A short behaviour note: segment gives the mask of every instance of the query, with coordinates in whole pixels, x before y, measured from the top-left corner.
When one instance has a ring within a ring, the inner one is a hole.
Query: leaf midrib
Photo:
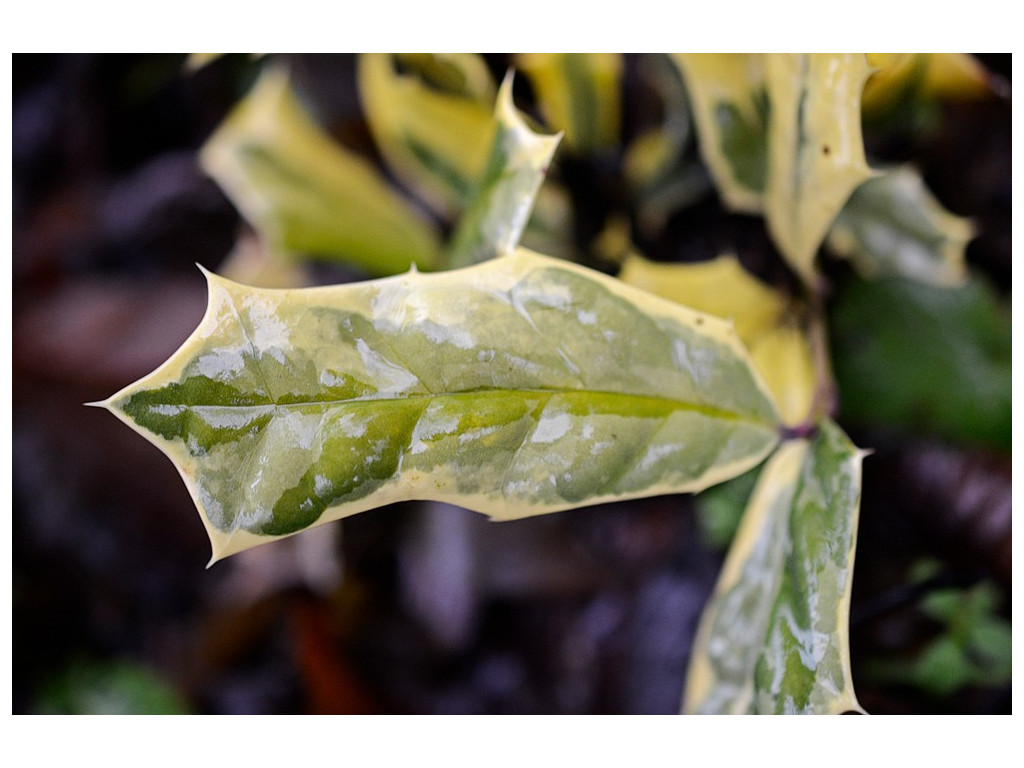
[[[245,405],[226,403],[164,403],[190,409],[207,408],[245,409],[266,412],[281,410],[317,407],[369,407],[399,402],[406,403],[424,400],[429,401],[467,397],[508,397],[538,395],[549,399],[556,396],[563,396],[569,398],[584,397],[606,398],[624,401],[634,400],[659,405],[659,409],[675,411],[688,411],[723,420],[751,423],[771,428],[775,426],[772,422],[748,415],[704,404],[696,403],[655,395],[625,393],[608,390],[584,390],[564,388],[483,388],[456,392],[407,394],[388,393],[343,399],[321,400],[314,399],[290,402],[274,402]],[[602,410],[595,410],[594,415],[601,414]],[[636,408],[637,413],[643,412],[643,408]],[[628,411],[623,411],[623,415],[629,415]]]

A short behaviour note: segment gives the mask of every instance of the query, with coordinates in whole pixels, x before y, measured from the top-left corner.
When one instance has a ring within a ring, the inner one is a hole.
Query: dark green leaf
[[[941,288],[895,279],[873,282],[851,280],[839,293],[831,314],[834,360],[841,400],[841,415],[845,422],[917,434],[933,434],[950,439],[983,442],[1009,451],[1011,431],[1011,329],[1009,312],[986,281],[974,276],[961,288]]]

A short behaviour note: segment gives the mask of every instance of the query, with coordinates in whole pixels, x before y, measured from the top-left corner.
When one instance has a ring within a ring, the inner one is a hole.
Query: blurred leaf
[[[521,244],[528,249],[567,260],[576,260],[573,242],[573,212],[571,199],[565,188],[548,178],[536,192],[533,211],[521,238]]]
[[[624,264],[618,277],[623,281],[683,305],[732,321],[741,340],[748,344],[766,329],[778,323],[787,309],[787,297],[758,280],[745,270],[735,256],[725,255],[707,261],[688,263],[663,263],[651,261],[634,254]]]
[[[999,593],[992,582],[982,582],[969,590],[949,589],[932,592],[922,602],[920,610],[944,625],[944,631],[911,660],[893,659],[874,659],[865,664],[865,676],[879,682],[914,685],[936,696],[948,696],[966,687],[989,687],[1009,685],[1012,674],[1012,632],[1010,623],[998,615]]]
[[[108,663],[78,662],[71,665],[64,674],[46,687],[35,706],[39,714],[125,715],[130,714],[158,715],[165,714],[189,714],[189,709],[181,696],[172,688],[147,669],[130,661],[123,660]]]
[[[705,539],[712,548],[725,551],[732,542],[741,523],[743,515],[762,469],[761,465],[737,477],[709,488],[697,495],[694,499],[699,526]]]
[[[778,439],[777,416],[730,325],[643,292],[594,271],[521,250],[467,269],[320,288],[276,291],[247,288],[209,274],[209,307],[199,328],[161,368],[102,403],[174,460],[195,501],[213,544],[214,559],[329,521],[397,501],[415,498],[450,502],[506,520],[611,500],[699,490],[748,470],[772,450]]]
[[[1010,451],[1011,423],[1011,317],[991,287],[979,277],[971,276],[961,288],[940,288],[900,279],[873,281],[850,280],[838,293],[831,309],[832,348],[844,422],[918,434],[934,434],[953,440],[983,442]]]
[[[537,192],[545,177],[560,136],[544,136],[533,132],[516,111],[512,99],[512,78],[509,74],[499,91],[495,119],[497,125],[492,144],[490,160],[468,209],[463,215],[452,241],[449,256],[449,267],[462,267],[514,251],[529,220]]]
[[[836,219],[828,236],[828,246],[838,254],[849,258],[864,278],[896,276],[940,286],[950,286],[962,283],[966,277],[965,252],[968,241],[973,237],[973,228],[969,220],[953,215],[944,209],[926,188],[918,172],[909,167],[903,167],[867,181],[857,188]]]
[[[774,396],[776,405],[784,424],[795,427],[805,424],[811,415],[817,381],[810,344],[806,331],[794,324],[788,324],[784,321],[773,327],[768,328],[753,341],[749,349],[755,367]]]
[[[671,54],[684,74],[697,127],[701,153],[714,179],[724,204],[732,210],[747,213],[760,213],[764,206],[763,195],[766,185],[768,149],[767,137],[769,110],[762,54]]]
[[[763,469],[711,601],[702,619],[688,675],[684,711],[702,713],[776,713],[833,714],[860,708],[852,688],[848,636],[848,618],[860,494],[861,453],[832,422],[823,422],[815,438],[784,443]]]
[[[809,287],[815,284],[815,256],[831,225],[853,191],[873,174],[866,164],[861,133],[860,95],[870,70],[863,54],[766,54],[764,62],[769,103],[767,180],[765,194],[765,213],[769,231],[781,253]]]
[[[621,91],[622,59],[619,53],[525,53],[517,56],[517,64],[528,76],[535,91],[540,110],[553,130],[564,132],[566,146],[570,151],[581,154],[593,153],[616,148],[619,142],[621,117]]]
[[[863,108],[866,116],[872,117],[902,102],[947,99],[965,99],[976,98],[991,92],[988,75],[983,65],[969,54],[959,53],[867,53],[869,65],[874,69],[866,84],[863,95]]]
[[[929,61],[922,84],[922,91],[925,96],[942,99],[969,99],[992,94],[992,79],[983,64],[971,54],[952,52],[927,54]]]
[[[789,302],[783,294],[765,285],[745,271],[734,256],[728,255],[704,262],[666,264],[649,261],[633,254],[625,262],[619,276],[621,280],[686,306],[732,321],[740,338],[750,351],[754,364],[772,393],[784,424],[795,427],[807,419],[813,402],[816,378],[807,334],[793,323]]]
[[[222,53],[189,53],[186,58],[184,66],[187,71],[191,72],[198,71],[219,58],[225,54]]]
[[[865,161],[861,131],[860,94],[870,70],[863,54],[674,54],[684,73],[698,129],[701,151],[726,206],[739,212],[764,213],[775,245],[806,284],[813,286],[815,280],[814,259],[822,240],[852,191],[872,174]]]
[[[219,268],[221,275],[233,281],[268,288],[294,288],[312,284],[307,264],[267,248],[265,243],[257,236],[250,232],[243,232],[237,239],[232,250],[221,263]]]
[[[359,56],[358,79],[360,96],[369,128],[386,163],[401,181],[438,212],[448,215],[457,214],[469,203],[486,168],[492,143],[495,88],[484,61],[475,54],[392,54],[372,53]]]
[[[680,68],[665,54],[640,55],[638,62],[638,75],[658,100],[661,118],[657,125],[640,133],[625,149],[623,171],[637,219],[637,228],[645,237],[652,237],[662,230],[671,215],[712,193],[712,186],[707,172],[693,149],[694,131],[686,89]]]
[[[249,93],[202,148],[201,161],[205,170],[221,185],[238,208],[274,250],[327,257],[351,263],[375,275],[395,274],[415,265],[429,269],[437,264],[439,245],[435,230],[389,188],[371,164],[341,147],[324,134],[303,109],[290,87],[288,74],[282,67],[268,66]]]

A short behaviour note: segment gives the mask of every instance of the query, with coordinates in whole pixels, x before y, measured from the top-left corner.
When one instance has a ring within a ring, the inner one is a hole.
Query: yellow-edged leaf
[[[865,86],[863,96],[864,114],[877,113],[909,99],[968,99],[980,97],[991,92],[989,77],[983,65],[971,55],[962,53],[868,53],[868,63],[874,69]]]
[[[665,264],[653,262],[632,253],[625,261],[619,276],[623,281],[692,308],[732,321],[740,338],[750,351],[755,365],[774,397],[783,421],[787,426],[797,426],[807,421],[813,402],[816,380],[808,335],[787,318],[790,303],[782,293],[764,284],[748,273],[734,256],[726,255],[710,261],[682,264]]]
[[[544,179],[561,136],[545,136],[532,131],[516,110],[512,98],[512,77],[509,73],[499,91],[495,113],[496,130],[493,137],[490,160],[467,210],[460,221],[449,250],[449,267],[461,267],[513,252],[517,246],[529,219],[538,190]]]
[[[867,181],[857,188],[837,218],[828,236],[828,247],[839,255],[849,258],[861,275],[867,278],[898,276],[937,286],[961,285],[966,277],[965,249],[975,232],[970,220],[951,214],[930,193],[919,173],[907,165]]]
[[[815,282],[815,256],[836,216],[846,203],[853,190],[873,174],[865,160],[861,129],[861,91],[870,71],[864,54],[766,54],[764,61],[771,116],[768,127],[768,170],[765,201],[765,213],[769,230],[781,253],[806,284],[813,287]]]
[[[162,367],[103,403],[176,462],[211,537],[215,559],[320,524],[400,500],[431,499],[457,504],[505,520],[607,501],[676,492],[695,492],[738,475],[763,460],[779,440],[778,415],[730,324],[658,298],[595,271],[521,250],[470,268],[320,288],[287,290],[252,289],[209,275],[209,307],[200,327]]]
[[[795,325],[790,325],[780,322],[757,336],[748,347],[755,366],[773,395],[783,423],[792,427],[806,424],[813,406],[817,380],[811,348],[806,332]]]
[[[377,276],[405,271],[412,265],[430,269],[438,264],[440,245],[434,228],[388,186],[372,165],[331,140],[303,109],[291,88],[287,71],[276,65],[265,69],[252,89],[201,149],[201,165],[220,185],[272,250],[324,257],[350,262]]]
[[[400,180],[437,211],[450,215],[460,212],[470,199],[486,167],[494,128],[492,118],[495,88],[482,59],[474,54],[393,54],[374,53],[361,55],[357,64],[360,97],[370,130],[384,159]]]
[[[825,420],[812,439],[783,443],[762,470],[711,600],[702,618],[689,668],[683,711],[689,713],[733,714],[752,713],[833,714],[860,710],[851,681],[848,622],[859,509],[862,454],[835,424]]]
[[[767,172],[767,141],[769,112],[763,58],[761,54],[672,54],[673,59],[683,71],[696,123],[701,154],[713,177],[724,204],[731,209],[739,212],[758,213],[762,211]]]
[[[619,278],[625,282],[681,304],[732,321],[741,340],[748,344],[767,328],[773,327],[779,322],[787,307],[786,297],[750,275],[734,255],[724,255],[712,260],[689,263],[658,263],[633,254],[624,262]]]
[[[583,154],[614,148],[619,144],[621,116],[621,96],[622,56],[615,53],[527,53],[517,56],[517,64],[529,78],[536,92],[538,104],[548,124],[553,130],[565,132],[565,145],[571,151]]]

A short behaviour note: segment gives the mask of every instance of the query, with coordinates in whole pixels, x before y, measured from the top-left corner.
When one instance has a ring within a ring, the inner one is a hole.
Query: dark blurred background
[[[410,712],[668,713],[677,711],[695,625],[724,556],[691,497],[673,496],[496,525],[473,513],[441,505],[407,504],[380,509],[206,566],[210,549],[189,495],[169,460],[109,414],[82,404],[103,399],[161,364],[198,324],[205,307],[205,283],[195,263],[217,270],[243,227],[231,203],[197,166],[196,151],[253,80],[261,62],[245,56],[226,56],[192,73],[176,55],[14,55],[13,60],[13,708],[15,712],[377,713]],[[966,684],[942,688],[908,672],[951,626],[920,608],[922,597],[937,590],[988,590],[977,622],[1010,619],[1010,453],[989,443],[891,434],[870,425],[845,424],[858,444],[877,449],[867,461],[853,610],[854,680],[863,705],[872,712],[1009,712],[1009,682],[968,676]],[[1007,98],[948,108],[940,128],[921,144],[878,146],[879,155],[913,156],[944,205],[980,224],[968,257],[1005,298],[1010,284],[1010,106]],[[293,69],[334,135],[362,136],[351,56],[293,56]],[[720,214],[704,218],[731,236],[762,224]],[[1009,81],[1010,56],[984,58]],[[318,280],[346,277],[319,266]]]

